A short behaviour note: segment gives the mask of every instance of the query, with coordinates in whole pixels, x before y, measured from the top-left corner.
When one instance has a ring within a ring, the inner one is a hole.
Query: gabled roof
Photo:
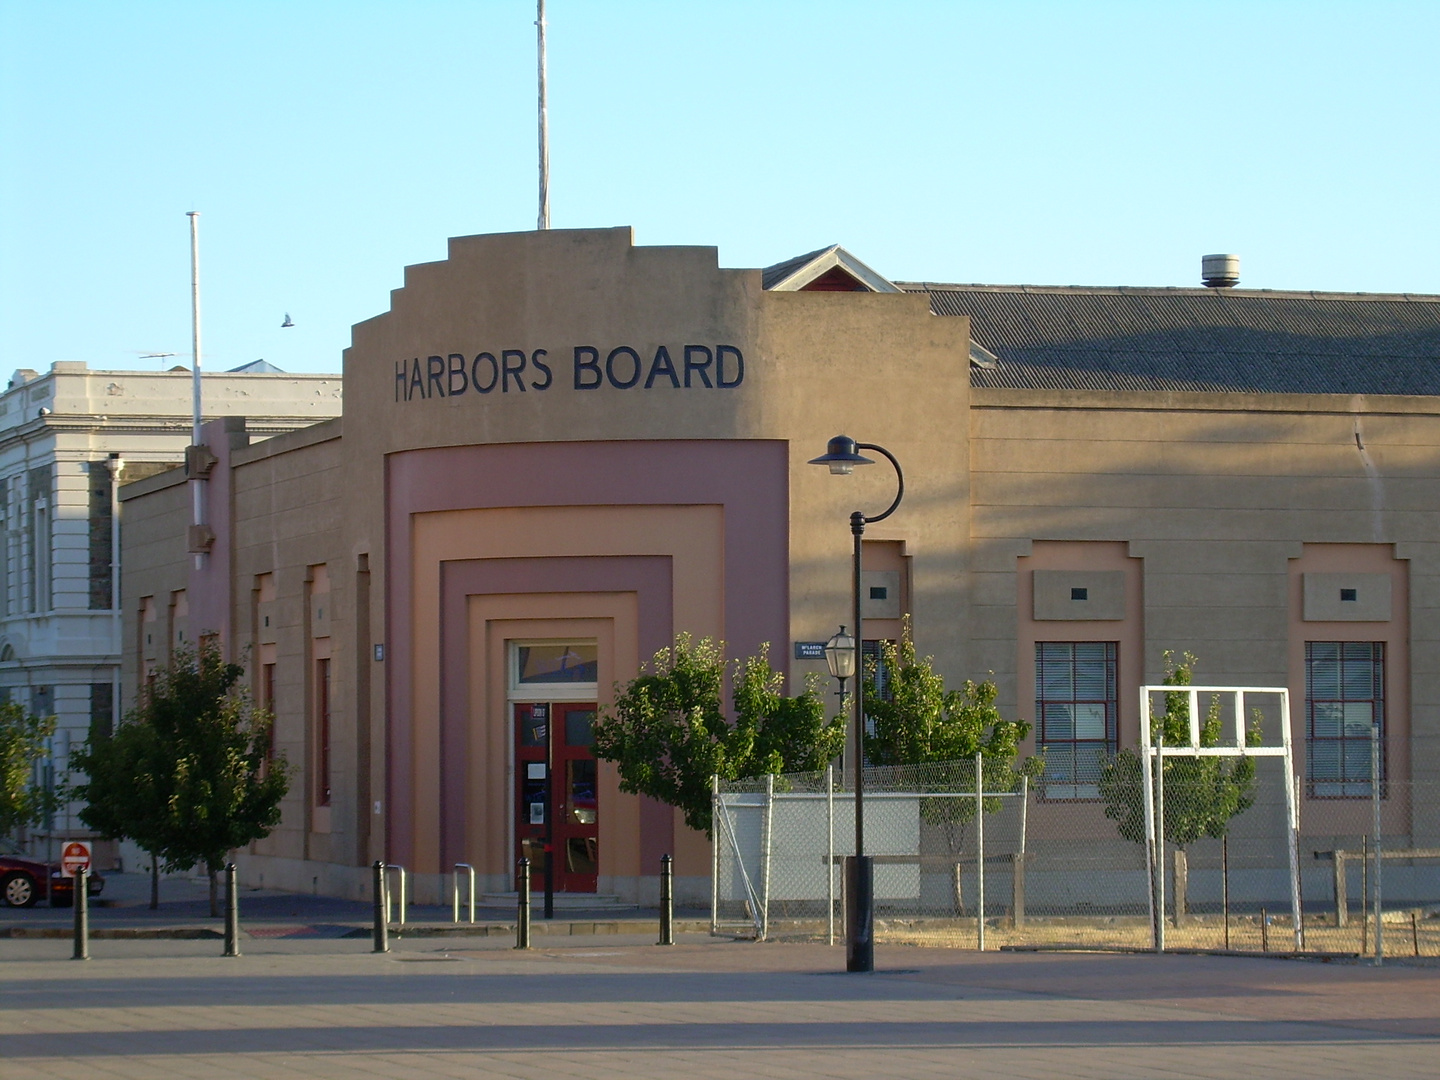
[[[231,373],[254,374],[264,373],[286,373],[281,369],[263,359],[259,359],[228,370]]]
[[[971,348],[971,384],[986,387],[1161,391],[1233,391],[1266,393],[1440,395],[1440,296],[1298,292],[1226,289],[1054,287],[900,283],[906,291],[928,293],[936,315],[969,315],[975,345],[994,356],[994,363],[978,363]]]
[[[783,291],[803,291],[834,270],[840,271],[856,282],[855,291],[867,291],[881,293],[897,293],[905,291],[882,276],[837,244],[808,253],[765,268],[762,272],[763,285],[766,290]]]

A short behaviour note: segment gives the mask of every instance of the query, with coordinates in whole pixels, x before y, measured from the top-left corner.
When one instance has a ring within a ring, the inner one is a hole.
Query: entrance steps
[[[565,893],[556,892],[553,897],[556,910],[611,911],[637,910],[637,905],[623,900],[616,894]],[[513,911],[518,905],[518,894],[514,891],[500,893],[482,893],[477,898],[477,906],[489,908],[505,908]],[[532,890],[531,897],[532,909],[544,907],[544,890]]]

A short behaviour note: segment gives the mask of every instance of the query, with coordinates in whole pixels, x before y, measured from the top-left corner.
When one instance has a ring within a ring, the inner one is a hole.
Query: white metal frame
[[[1298,843],[1299,815],[1293,757],[1289,689],[1284,687],[1143,685],[1139,688],[1140,742],[1142,763],[1149,900],[1154,949],[1161,953],[1165,946],[1165,877],[1163,859],[1163,827],[1157,830],[1157,812],[1163,816],[1164,781],[1162,764],[1165,757],[1280,757],[1283,763],[1290,895],[1295,950],[1303,948],[1300,900]],[[1155,693],[1187,692],[1189,708],[1189,740],[1183,746],[1154,745],[1150,731],[1151,697]],[[1248,746],[1244,704],[1247,695],[1279,696],[1280,701],[1281,745]],[[1199,699],[1201,695],[1230,695],[1234,706],[1234,743],[1201,748]]]
[[[598,682],[584,683],[540,683],[520,684],[518,680],[518,648],[524,646],[559,645],[575,645],[598,646],[598,639],[564,637],[545,639],[508,639],[506,643],[506,663],[507,699],[509,703],[557,702],[563,703],[595,701],[598,694]]]

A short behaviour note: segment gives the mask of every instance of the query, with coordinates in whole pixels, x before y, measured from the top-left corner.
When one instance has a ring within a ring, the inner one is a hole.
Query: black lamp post
[[[840,684],[838,695],[843,701],[846,681],[855,674],[857,659],[856,640],[846,633],[845,625],[841,625],[840,629],[826,644],[824,650],[826,661],[831,674]]]
[[[888,508],[878,515],[868,516],[857,510],[849,516],[853,541],[853,611],[854,627],[852,673],[856,674],[856,689],[850,753],[854,783],[855,855],[845,860],[847,942],[847,971],[868,972],[874,969],[873,940],[873,862],[864,852],[863,790],[864,679],[858,663],[863,640],[863,622],[861,610],[862,541],[865,525],[888,518],[899,506],[904,493],[903,473],[897,460],[889,451],[875,444],[859,443],[847,436],[839,435],[829,441],[826,453],[809,463],[828,466],[833,475],[849,475],[857,465],[873,464],[873,460],[860,454],[861,450],[874,451],[885,457],[895,469],[898,483],[896,496]],[[827,645],[827,662],[831,654]],[[831,672],[839,676],[834,665]]]

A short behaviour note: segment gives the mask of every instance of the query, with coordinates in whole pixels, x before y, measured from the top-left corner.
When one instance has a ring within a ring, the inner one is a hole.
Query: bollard
[[[1262,952],[1268,952],[1268,914],[1265,907],[1261,907],[1260,912],[1261,944]]]
[[[387,915],[388,903],[385,893],[386,889],[385,863],[381,860],[376,860],[372,865],[373,913],[373,953],[385,953],[389,952]]]
[[[235,863],[229,863],[224,868],[226,891],[225,904],[224,957],[237,957],[241,955],[238,946],[238,903],[237,870]]]
[[[73,878],[74,945],[72,960],[88,960],[88,867],[77,871]]]
[[[530,949],[530,860],[522,856],[517,865],[517,900],[516,949]]]
[[[666,946],[674,945],[673,922],[673,865],[672,858],[668,853],[661,857],[660,888],[659,937],[657,945]]]

